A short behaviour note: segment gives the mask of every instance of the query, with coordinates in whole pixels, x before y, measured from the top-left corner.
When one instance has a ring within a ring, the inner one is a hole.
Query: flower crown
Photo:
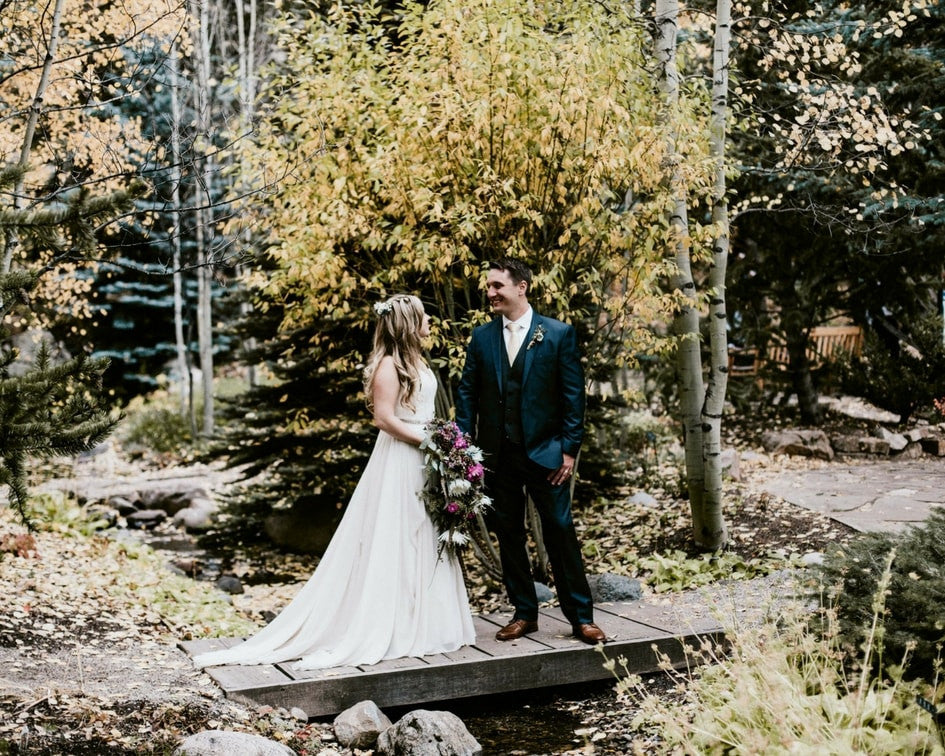
[[[393,307],[393,302],[389,300],[387,301],[374,303],[373,308],[375,312],[378,316],[381,316],[392,311]]]

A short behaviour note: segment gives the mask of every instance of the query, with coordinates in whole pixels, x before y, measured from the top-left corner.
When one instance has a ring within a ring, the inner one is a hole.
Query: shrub
[[[886,561],[893,554],[890,582],[885,604],[884,625],[884,646],[894,660],[913,648],[906,674],[931,679],[945,639],[945,511],[938,509],[921,525],[896,536],[884,534],[866,534],[830,551],[820,569],[823,582],[838,592],[839,634],[850,649],[862,644],[866,627],[873,612],[873,597],[881,580]],[[833,601],[832,595],[822,597],[824,603]]]
[[[674,458],[672,450],[678,433],[666,416],[656,417],[649,411],[634,408],[634,403],[618,395],[604,399],[591,393],[587,401],[586,434],[579,465],[581,497],[585,499],[610,495],[625,484],[644,488],[665,483],[664,477],[668,474],[675,486],[679,473],[679,461]]]
[[[138,396],[130,401],[125,411],[126,417],[120,429],[119,437],[125,445],[143,447],[159,454],[177,453],[192,444],[193,438],[188,417],[181,415],[177,402],[165,390],[159,390],[146,397]]]
[[[912,344],[907,346],[902,340],[884,341],[874,332],[867,332],[863,354],[860,358],[841,362],[840,369],[844,390],[857,396],[861,396],[880,407],[900,415],[900,423],[905,423],[919,409],[932,410],[934,400],[945,395],[945,345],[942,341],[942,319],[936,316],[926,318],[918,322],[910,335]]]

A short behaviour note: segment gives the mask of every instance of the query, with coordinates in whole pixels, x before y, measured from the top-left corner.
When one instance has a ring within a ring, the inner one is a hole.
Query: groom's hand
[[[548,476],[548,479],[551,484],[556,486],[567,482],[572,475],[576,458],[564,453],[562,466]]]

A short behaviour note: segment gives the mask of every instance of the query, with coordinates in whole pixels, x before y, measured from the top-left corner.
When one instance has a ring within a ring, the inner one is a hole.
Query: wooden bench
[[[849,325],[845,326],[821,326],[810,330],[807,357],[812,368],[818,368],[844,354],[860,356],[863,344],[863,332],[860,326]],[[782,337],[776,335],[768,345],[764,358],[760,357],[757,349],[730,349],[728,363],[730,377],[757,377],[766,363],[780,370],[785,371],[790,363],[787,347]]]

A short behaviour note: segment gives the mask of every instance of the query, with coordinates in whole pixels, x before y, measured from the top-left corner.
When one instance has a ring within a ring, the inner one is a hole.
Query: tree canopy
[[[292,164],[294,180],[272,196],[264,211],[279,240],[269,251],[277,266],[262,285],[266,298],[295,300],[286,323],[299,324],[327,313],[366,329],[371,314],[367,304],[395,290],[419,291],[435,316],[433,352],[457,373],[469,329],[486,317],[478,284],[484,261],[510,254],[526,259],[536,270],[537,307],[581,324],[591,358],[623,363],[654,342],[652,324],[664,320],[674,301],[659,286],[670,265],[661,256],[671,232],[663,214],[669,198],[661,186],[663,144],[655,117],[656,97],[639,27],[593,2],[443,2],[407,4],[396,20],[371,3],[323,17],[285,15],[279,24],[280,42],[287,55],[268,74],[270,104],[250,160],[261,178],[275,165]],[[681,99],[679,150],[687,184],[695,193],[706,192],[710,181],[706,153],[704,93],[698,90]]]

